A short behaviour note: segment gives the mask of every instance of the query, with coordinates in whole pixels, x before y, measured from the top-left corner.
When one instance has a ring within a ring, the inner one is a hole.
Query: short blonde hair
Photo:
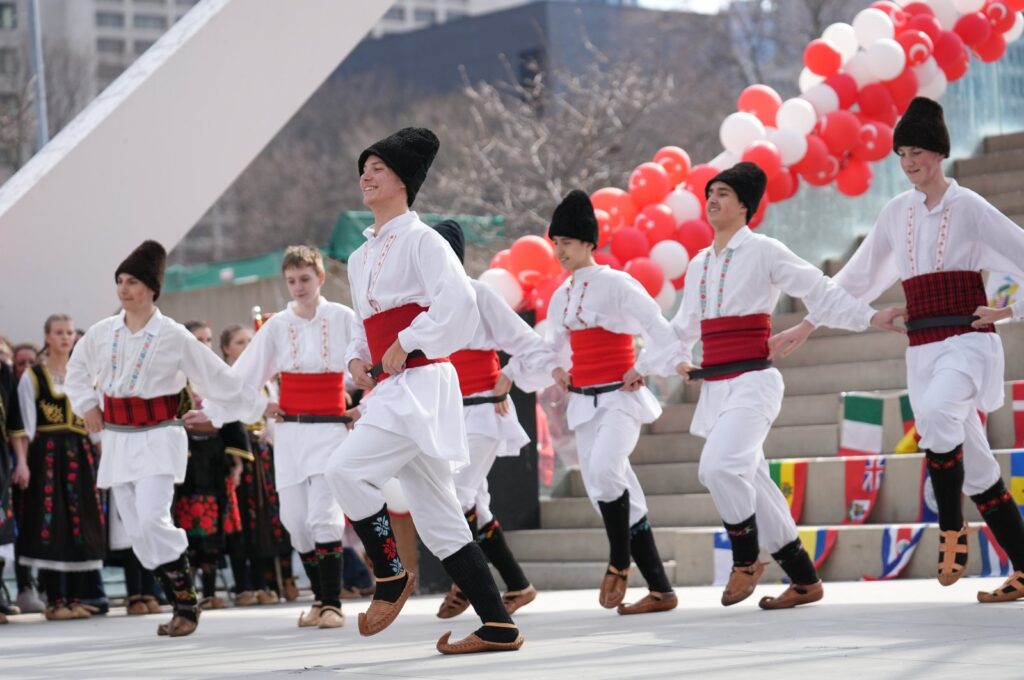
[[[324,275],[325,271],[322,254],[316,247],[304,245],[296,245],[287,247],[283,258],[281,269],[282,273],[290,268],[313,267],[319,275]]]

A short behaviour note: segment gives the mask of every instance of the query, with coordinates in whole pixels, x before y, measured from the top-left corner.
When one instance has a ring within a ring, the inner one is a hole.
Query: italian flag
[[[883,399],[879,396],[862,393],[843,393],[843,419],[841,427],[839,456],[858,456],[880,454],[883,446]]]
[[[806,460],[772,460],[769,464],[771,478],[781,490],[789,506],[794,522],[799,523],[804,503],[808,464]]]
[[[914,415],[910,402],[908,393],[900,394],[899,401],[904,435],[897,444],[894,450],[895,453],[915,453],[919,451],[918,444],[920,437],[916,431]]]

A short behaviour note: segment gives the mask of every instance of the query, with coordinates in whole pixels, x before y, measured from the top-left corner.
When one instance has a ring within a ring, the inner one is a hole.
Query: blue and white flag
[[[1006,553],[994,538],[990,530],[986,525],[978,534],[982,563],[981,571],[979,575],[983,577],[1007,576],[1011,573],[1010,562]]]
[[[725,530],[720,530],[715,532],[714,537],[714,547],[713,562],[714,566],[713,585],[725,585],[728,581],[733,565],[733,558],[730,538]]]
[[[883,536],[881,550],[882,571],[879,576],[864,575],[864,580],[890,580],[899,577],[911,559],[926,527],[920,525],[886,526]]]

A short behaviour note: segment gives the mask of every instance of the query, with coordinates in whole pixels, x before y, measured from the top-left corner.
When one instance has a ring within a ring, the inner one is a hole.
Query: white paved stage
[[[178,639],[157,638],[155,628],[167,615],[128,618],[119,613],[87,621],[45,622],[40,615],[12,617],[10,625],[0,626],[0,678],[233,678],[237,677],[370,678],[473,678],[477,680],[512,678],[586,680],[634,678],[867,679],[890,678],[1024,678],[1024,604],[980,605],[973,598],[978,587],[994,588],[1001,579],[965,579],[949,589],[930,581],[828,584],[824,602],[794,611],[764,612],[756,608],[756,597],[780,591],[782,586],[762,586],[750,600],[727,609],[718,604],[719,588],[679,588],[681,608],[669,613],[624,618],[598,607],[596,590],[546,592],[516,618],[528,641],[520,652],[447,658],[434,652],[435,639],[452,627],[458,636],[472,631],[476,620],[467,613],[451,623],[434,618],[440,596],[413,598],[393,627],[373,638],[360,638],[354,620],[367,601],[345,603],[349,624],[341,630],[297,629],[298,604],[208,612],[194,636]]]

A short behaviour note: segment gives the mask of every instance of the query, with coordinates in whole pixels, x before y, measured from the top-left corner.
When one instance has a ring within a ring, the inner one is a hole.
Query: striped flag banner
[[[918,444],[920,437],[917,433],[913,411],[908,394],[904,393],[900,395],[899,400],[902,424],[904,434],[893,450],[896,453],[915,453],[919,451]]]
[[[820,569],[833,550],[838,536],[838,530],[833,528],[823,528],[819,529],[799,529],[800,540],[811,557],[816,568]]]
[[[1021,508],[1022,513],[1024,513],[1024,451],[1013,451],[1011,454],[1011,479],[1010,490],[1015,503]]]
[[[1020,448],[1024,447],[1024,381],[1016,381],[1012,383],[1012,390],[1015,448]]]
[[[848,392],[842,394],[843,402],[843,418],[840,434],[840,445],[839,456],[849,456],[877,454],[882,453],[883,439],[883,399],[875,394]]]
[[[783,493],[789,506],[793,521],[799,524],[804,503],[806,486],[808,464],[807,460],[774,460],[769,462],[770,476]]]
[[[879,455],[848,458],[845,462],[845,470],[846,502],[847,512],[843,524],[862,524],[866,522],[876,503],[885,470],[885,458]]]
[[[985,526],[978,534],[982,563],[981,571],[979,577],[1009,576],[1011,570],[1008,556],[996,540],[989,527]]]
[[[725,585],[730,575],[733,564],[733,559],[730,539],[725,529],[716,531],[714,535],[713,554],[713,562],[714,568],[713,581],[713,585]]]
[[[890,526],[885,528],[882,541],[881,551],[882,573],[877,576],[865,575],[864,580],[872,581],[881,580],[890,580],[899,577],[911,559],[925,530],[924,526],[902,525],[904,526]]]
[[[918,523],[936,523],[938,519],[937,501],[935,496],[927,466],[927,462],[922,460],[920,492],[920,501]]]

